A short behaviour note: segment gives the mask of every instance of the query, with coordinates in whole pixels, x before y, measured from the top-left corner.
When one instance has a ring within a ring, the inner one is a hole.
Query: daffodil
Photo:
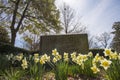
[[[68,57],[68,53],[65,53],[64,51],[64,58]]]
[[[68,53],[64,53],[64,58],[63,56],[64,60],[64,61],[68,61],[69,60],[68,55]]]
[[[100,72],[99,68],[96,67],[96,65],[93,65],[91,68],[91,69],[93,72],[93,73],[97,74],[96,73]]]
[[[88,60],[88,59],[87,55],[79,54],[78,53],[77,60],[85,61],[84,62],[87,60]]]
[[[39,62],[39,58],[34,58],[34,62],[37,63]]]
[[[71,58],[76,58],[76,52],[74,52],[71,54]]]
[[[91,53],[90,51],[88,54],[89,57],[92,57],[93,55],[92,51]]]
[[[55,64],[57,61],[57,60],[54,56],[53,61]]]
[[[16,55],[16,60],[21,61],[23,57],[23,56]]]
[[[59,60],[63,57],[61,55],[57,55],[54,57],[58,60]]]
[[[46,54],[45,54],[41,56],[41,59],[47,62],[48,61],[50,61],[50,56],[49,56]]]
[[[96,62],[99,62],[101,60],[101,56],[99,56],[99,53],[97,53],[93,60]]]
[[[87,55],[83,55],[82,57],[83,61],[89,60],[88,59]]]
[[[22,60],[22,64],[21,65],[23,68],[24,69],[28,68],[28,66],[27,62],[26,57]]]
[[[36,52],[34,55],[34,58],[38,58],[39,56],[38,52],[37,54]]]
[[[21,61],[23,57],[23,53],[19,53],[21,54],[16,55],[16,60]]]
[[[100,66],[101,66],[106,70],[111,66],[109,65],[113,62],[112,61],[105,59],[103,60],[101,60],[101,62]]]
[[[40,64],[45,64],[45,61],[41,59],[40,60]]]
[[[95,65],[102,60],[104,60],[104,57],[103,56],[99,56],[98,52],[94,58],[93,57],[92,64]]]
[[[96,65],[97,62],[95,58],[92,60],[92,64],[95,65]]]
[[[83,63],[83,61],[78,59],[77,58],[76,62],[78,65],[82,65]]]
[[[54,55],[54,56],[59,54],[57,50],[58,49],[54,49],[53,51],[52,49],[52,55]]]
[[[72,58],[72,61],[76,63],[77,59],[76,58]]]
[[[106,56],[110,56],[111,52],[112,53],[111,49],[105,49],[104,52],[105,57]]]
[[[50,56],[47,56],[47,61],[50,62]]]
[[[117,52],[113,52],[115,53],[111,53],[109,57],[111,58],[109,59],[115,59],[115,61],[118,57],[118,56]]]

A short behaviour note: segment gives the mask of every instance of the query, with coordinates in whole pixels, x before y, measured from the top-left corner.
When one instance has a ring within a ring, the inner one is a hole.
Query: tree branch
[[[14,28],[16,17],[17,12],[18,8],[18,7],[20,0],[16,0],[18,1],[15,3],[15,8],[13,14],[12,22],[10,27],[12,32],[14,30],[16,30]]]
[[[18,31],[23,20],[25,16],[25,14],[29,5],[31,0],[29,0],[24,10],[22,16],[21,14],[21,18],[17,26],[16,31],[17,32]]]

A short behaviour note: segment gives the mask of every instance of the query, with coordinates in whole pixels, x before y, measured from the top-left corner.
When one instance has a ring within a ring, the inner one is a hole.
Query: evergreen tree
[[[118,52],[120,52],[120,22],[115,22],[113,25],[112,29],[115,31],[111,32],[114,34],[114,38],[113,38],[111,47],[117,51]]]

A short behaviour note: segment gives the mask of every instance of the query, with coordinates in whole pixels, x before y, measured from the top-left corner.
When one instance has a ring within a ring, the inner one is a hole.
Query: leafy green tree
[[[115,22],[113,25],[112,29],[115,31],[112,32],[114,35],[112,42],[111,47],[117,51],[118,52],[120,52],[120,22]]]
[[[36,33],[39,34],[39,32],[50,32],[52,29],[54,32],[58,32],[62,29],[61,28],[59,25],[59,13],[55,6],[54,2],[56,1],[54,0],[1,0],[0,3],[0,15],[1,17],[0,18],[2,26],[3,24],[9,27],[11,32],[11,44],[14,45],[15,43],[16,37],[18,32],[22,34],[27,31],[28,32],[30,32],[36,34]]]
[[[10,41],[8,34],[7,29],[6,31],[5,27],[0,26],[0,42],[9,43],[9,39]]]

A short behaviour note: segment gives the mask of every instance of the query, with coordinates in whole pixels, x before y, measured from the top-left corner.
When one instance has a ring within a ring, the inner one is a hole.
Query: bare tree
[[[89,48],[100,48],[100,47],[95,39],[95,36],[89,36],[88,40],[89,44]]]
[[[110,42],[111,38],[111,37],[110,33],[106,32],[103,33],[96,37],[96,39],[98,43],[102,48],[106,48],[109,47]]]
[[[61,24],[63,28],[63,32],[64,30],[65,34],[72,33],[85,33],[86,31],[86,27],[82,25],[80,21],[81,17],[78,17],[78,16],[75,11],[74,9],[73,9],[68,5],[64,3],[60,8],[61,18]]]

